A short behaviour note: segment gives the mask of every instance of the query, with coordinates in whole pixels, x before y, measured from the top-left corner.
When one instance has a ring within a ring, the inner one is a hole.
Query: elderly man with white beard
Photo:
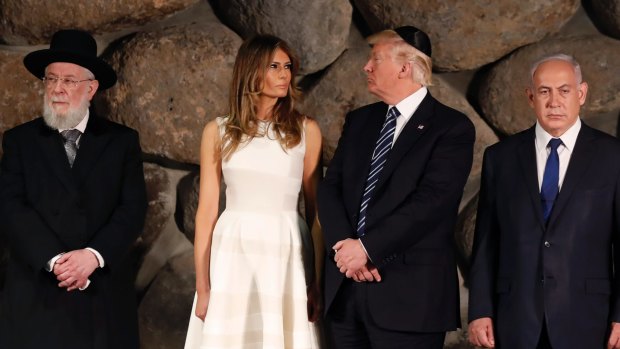
[[[131,263],[128,251],[143,228],[146,205],[146,196],[138,134],[134,130],[96,116],[89,111],[90,102],[97,91],[112,87],[117,79],[114,70],[97,56],[96,42],[90,34],[76,30],[63,30],[54,34],[50,48],[29,53],[24,59],[24,65],[33,75],[42,80],[44,91],[43,116],[4,132],[0,179],[0,231],[5,234],[10,254],[0,316],[0,348],[139,348],[136,310]]]

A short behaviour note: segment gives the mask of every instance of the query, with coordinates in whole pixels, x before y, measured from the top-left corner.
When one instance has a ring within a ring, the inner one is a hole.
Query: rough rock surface
[[[169,194],[170,181],[167,172],[161,167],[157,165],[149,163],[144,163],[144,171],[146,186],[148,207],[143,232],[138,240],[137,244],[141,250],[148,251],[153,243],[161,234],[168,219],[172,216],[172,212],[167,207],[167,203],[172,201],[173,199]]]
[[[1,142],[4,131],[27,121],[31,120],[40,115],[43,103],[43,96],[44,90],[42,82],[29,73],[23,65],[22,61],[25,54],[20,52],[4,51],[0,51],[0,81],[0,142]],[[0,147],[0,155],[2,155],[2,150]]]
[[[620,39],[620,0],[595,0],[589,2],[594,16],[598,25],[604,29],[606,33]]]
[[[538,41],[547,35],[558,31],[578,10],[580,2],[576,0],[551,0],[547,1],[527,0],[520,1],[508,0],[498,0],[494,1],[484,0],[459,1],[443,0],[430,1],[422,0],[353,0],[355,5],[373,31],[405,25],[413,25],[429,33],[433,46],[433,56],[435,68],[442,71],[455,71],[472,69],[497,60],[518,47]]]
[[[483,79],[478,92],[478,99],[484,118],[492,124],[499,131],[506,134],[513,134],[532,126],[535,122],[535,114],[528,104],[525,90],[530,82],[530,65],[545,54],[562,53],[573,55],[581,65],[584,81],[590,82],[587,99],[581,113],[586,122],[591,115],[608,112],[620,108],[620,75],[618,69],[617,61],[620,56],[620,41],[598,35],[596,36],[583,36],[549,40],[525,47],[515,52],[492,67]]]
[[[227,112],[228,93],[234,59],[241,41],[237,35],[219,23],[206,24],[175,27],[157,31],[140,33],[122,43],[108,59],[119,75],[118,84],[100,95],[104,113],[114,120],[134,128],[140,132],[142,151],[177,161],[198,164],[202,131],[208,121]]]
[[[81,1],[59,0],[46,1],[30,0],[0,0],[0,12],[2,19],[0,23],[0,40],[13,45],[38,44],[48,43],[53,33],[62,28],[76,28],[99,34],[107,32],[117,31],[124,28],[140,25],[165,18],[198,2],[199,0],[98,0]]]
[[[138,312],[141,347],[151,349],[179,349],[183,348],[195,290],[195,273],[193,251],[174,257],[160,272],[141,301]]]
[[[287,41],[301,58],[301,69],[304,74],[318,71],[324,68],[334,61],[345,49],[351,21],[352,8],[348,0],[281,1],[277,0],[249,1],[236,0],[218,0],[216,10],[227,24],[243,37],[248,38],[257,33],[267,33],[275,35]]]
[[[199,187],[200,177],[198,172],[192,172],[180,180],[177,186],[177,205],[175,213],[175,220],[180,230],[193,244],[195,232],[195,220],[198,203]],[[225,195],[225,185],[222,180],[220,188],[219,213],[221,213],[224,209],[226,204]]]

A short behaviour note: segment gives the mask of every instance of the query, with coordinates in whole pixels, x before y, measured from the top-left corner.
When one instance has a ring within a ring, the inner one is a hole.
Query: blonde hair
[[[301,141],[303,129],[303,116],[295,108],[295,104],[300,95],[295,82],[295,77],[299,69],[299,61],[288,44],[281,39],[271,35],[258,35],[244,42],[238,52],[234,66],[229,99],[229,115],[225,120],[221,148],[222,158],[227,159],[237,150],[240,145],[259,135],[258,120],[256,116],[258,100],[262,90],[264,77],[276,51],[280,49],[288,55],[291,63],[291,80],[287,95],[278,99],[273,109],[273,117],[271,121],[274,136],[285,150],[298,145]]]
[[[408,61],[412,63],[414,69],[412,69],[412,80],[424,86],[428,86],[432,85],[431,81],[432,77],[432,61],[430,57],[404,41],[400,35],[394,31],[388,29],[372,35],[367,40],[371,46],[380,43],[391,44],[391,56],[392,60],[398,60],[402,62]]]

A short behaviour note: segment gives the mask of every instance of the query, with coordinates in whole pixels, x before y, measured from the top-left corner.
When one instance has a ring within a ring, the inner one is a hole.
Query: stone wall
[[[197,203],[199,143],[203,125],[226,112],[227,96],[235,54],[244,39],[258,32],[275,34],[287,40],[301,57],[302,69],[298,78],[306,98],[298,108],[319,121],[324,137],[324,164],[330,163],[347,111],[377,100],[367,92],[362,68],[370,51],[363,38],[380,29],[408,24],[422,28],[432,37],[435,74],[430,92],[439,100],[465,113],[477,127],[474,164],[463,197],[455,238],[459,249],[461,274],[466,281],[475,217],[483,149],[505,136],[530,127],[535,119],[524,95],[529,63],[541,54],[562,51],[573,55],[580,61],[591,91],[583,115],[585,122],[616,136],[620,109],[620,76],[616,58],[620,56],[620,6],[617,0],[550,0],[546,1],[518,0],[425,1],[421,0],[295,0],[282,5],[282,1],[200,0],[96,0],[80,3],[67,0],[40,1],[28,0],[16,1],[0,0],[0,141],[5,130],[38,116],[42,103],[42,84],[25,70],[21,62],[27,52],[46,47],[53,32],[62,28],[81,28],[95,34],[101,55],[119,72],[118,85],[96,97],[94,107],[98,113],[139,130],[144,154],[149,203],[146,228],[133,251],[141,262],[136,284],[143,349],[182,348],[193,295],[195,276],[192,251],[193,221]],[[445,348],[468,348],[464,330],[448,334]],[[7,253],[0,233],[0,286],[1,290]],[[467,289],[462,287],[462,315],[466,324]]]

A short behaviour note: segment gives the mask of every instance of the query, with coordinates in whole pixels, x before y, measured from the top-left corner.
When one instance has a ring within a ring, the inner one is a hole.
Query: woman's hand
[[[197,299],[195,311],[195,315],[201,319],[203,321],[205,319],[208,307],[210,296],[210,290],[209,290],[197,293]]]

